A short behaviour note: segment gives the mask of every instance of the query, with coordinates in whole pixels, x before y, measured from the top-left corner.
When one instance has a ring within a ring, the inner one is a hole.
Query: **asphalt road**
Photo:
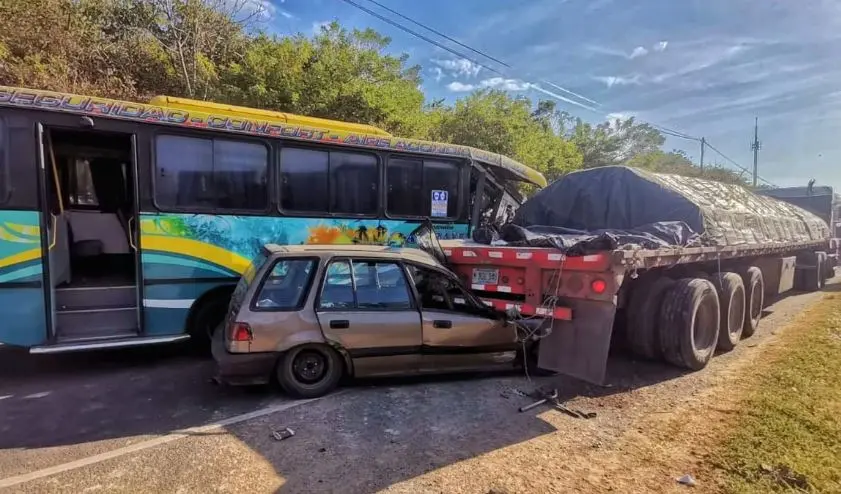
[[[101,353],[84,353],[60,355],[33,355],[8,347],[0,348],[0,479],[123,446],[175,430],[197,426],[264,407],[284,398],[266,388],[231,388],[218,386],[210,382],[213,373],[213,360],[192,356],[182,347],[159,347]]]
[[[731,353],[717,357],[709,368],[691,375],[669,366],[614,355],[608,368],[610,387],[593,386],[562,377],[530,381],[516,372],[479,376],[362,382],[314,402],[292,401],[270,388],[229,388],[212,384],[213,361],[191,355],[182,347],[160,347],[118,352],[39,356],[0,346],[0,492],[374,492],[385,488],[397,492],[499,492],[546,491],[528,483],[540,478],[566,482],[568,459],[601,448],[634,427],[635,417],[670,409],[703,388],[704,384],[736,361],[756,355],[756,347],[822,295],[817,293],[791,296],[772,306],[758,333]],[[599,411],[596,420],[579,420],[541,408],[519,414],[516,408],[531,401],[518,393],[549,384],[561,390],[562,398],[583,411]],[[286,426],[294,428],[297,436],[281,442],[272,439],[271,431]],[[659,397],[651,404],[645,396],[653,394]]]

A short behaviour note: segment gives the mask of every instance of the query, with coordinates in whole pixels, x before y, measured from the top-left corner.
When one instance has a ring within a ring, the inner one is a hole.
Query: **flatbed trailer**
[[[523,317],[544,319],[552,331],[539,342],[538,367],[600,384],[604,381],[608,354],[613,339],[640,357],[664,361],[693,371],[703,368],[716,350],[728,351],[756,330],[766,298],[793,290],[819,290],[834,272],[827,259],[828,240],[805,242],[779,242],[738,246],[608,250],[579,256],[568,256],[553,248],[498,246],[461,241],[443,242],[441,246],[451,267],[468,287],[491,307]]]

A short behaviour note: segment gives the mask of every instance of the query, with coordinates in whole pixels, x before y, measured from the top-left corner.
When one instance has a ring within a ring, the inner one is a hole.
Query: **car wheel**
[[[322,396],[328,393],[336,387],[344,372],[342,360],[335,350],[324,345],[310,344],[294,348],[284,353],[278,361],[276,372],[277,379],[284,391],[293,396],[301,398],[313,398]]]

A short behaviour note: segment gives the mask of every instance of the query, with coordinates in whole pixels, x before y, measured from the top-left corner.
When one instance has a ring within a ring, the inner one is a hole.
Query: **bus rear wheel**
[[[208,356],[210,355],[211,344],[215,331],[222,326],[227,309],[227,305],[221,297],[214,297],[208,300],[203,301],[196,311],[189,329],[192,346],[197,353]]]

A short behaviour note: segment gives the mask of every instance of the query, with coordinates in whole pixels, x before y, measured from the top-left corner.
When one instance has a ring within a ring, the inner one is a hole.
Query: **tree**
[[[504,91],[494,90],[479,90],[458,101],[450,108],[437,108],[429,112],[431,121],[429,139],[471,146],[509,156],[542,172],[551,180],[580,167],[582,158],[576,148],[547,123],[547,115],[533,111],[531,101],[523,97],[514,98]],[[553,105],[541,102],[537,106],[548,111]]]
[[[576,145],[583,155],[583,168],[614,165],[620,165],[639,155],[656,151],[665,143],[665,139],[661,133],[649,124],[637,123],[633,117],[626,119],[616,119],[595,125],[564,115],[564,120],[570,129],[566,132],[567,137]]]
[[[747,185],[742,175],[731,170],[716,166],[709,166],[703,169],[693,163],[683,151],[675,150],[667,153],[661,150],[657,150],[635,156],[626,163],[629,166],[639,168],[658,173],[666,173],[703,178],[720,182]]]
[[[377,125],[397,134],[412,137],[425,133],[423,113],[424,96],[420,89],[419,66],[406,66],[407,56],[394,56],[384,53],[391,40],[370,29],[347,31],[334,21],[311,39],[301,35],[283,38],[260,35],[250,41],[242,60],[226,67],[222,78],[226,99],[241,104],[320,117]]]

